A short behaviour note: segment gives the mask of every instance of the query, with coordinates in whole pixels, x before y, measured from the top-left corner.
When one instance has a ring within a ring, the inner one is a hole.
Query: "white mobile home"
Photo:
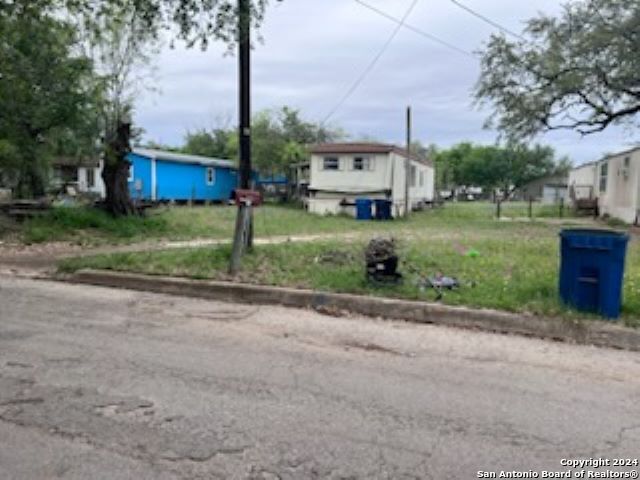
[[[570,172],[569,185],[573,190],[576,199],[591,198],[597,198],[600,216],[605,215],[620,219],[627,223],[638,223],[640,208],[640,146],[618,153],[609,155],[598,161],[580,166]]]
[[[638,219],[638,213],[640,209],[640,197],[639,193],[640,183],[640,148],[634,148],[620,153],[608,156],[598,162],[597,177],[595,186],[599,202],[600,214],[618,218],[628,223],[636,223]]]
[[[405,187],[406,183],[405,164],[407,157],[406,150],[394,145],[375,143],[335,143],[317,145],[311,148],[310,181],[308,188],[308,208],[310,212],[322,214],[355,213],[354,203],[356,198],[387,199],[392,201],[392,215],[399,216],[405,212]],[[410,161],[409,184],[410,208],[417,208],[434,200],[434,168],[430,161],[411,155]]]

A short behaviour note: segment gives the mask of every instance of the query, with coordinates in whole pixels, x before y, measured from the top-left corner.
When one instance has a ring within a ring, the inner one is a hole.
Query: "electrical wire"
[[[472,57],[476,57],[473,53],[466,50],[444,40],[408,23],[402,24],[405,28],[430,40],[457,52]],[[368,9],[398,24],[401,24],[401,20],[361,0],[354,0],[355,2]]]
[[[528,42],[526,38],[519,34],[511,30],[483,15],[469,7],[463,4],[457,0],[450,0],[450,2],[474,16],[491,25],[498,29],[504,33],[510,35],[523,41]]]
[[[353,94],[365,79],[367,75],[371,72],[384,53],[397,35],[401,28],[405,25],[404,23],[417,4],[418,0],[413,0],[411,4],[387,40],[372,60],[354,82],[340,100],[329,112],[319,125],[324,125]]]

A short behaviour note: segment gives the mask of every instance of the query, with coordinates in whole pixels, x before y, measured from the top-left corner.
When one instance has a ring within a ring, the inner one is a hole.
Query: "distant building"
[[[558,203],[565,200],[567,196],[568,182],[568,174],[556,174],[554,175],[548,175],[531,181],[524,185],[518,189],[518,196],[523,200],[528,200],[539,201],[548,204]]]
[[[105,185],[101,176],[102,173],[103,161],[99,159],[82,159],[82,160],[60,157],[53,160],[51,171],[51,186],[55,189],[61,190],[65,188],[73,188],[77,193],[92,194],[101,198],[105,198]]]
[[[310,150],[309,178],[307,206],[310,212],[324,214],[355,213],[354,203],[357,198],[388,199],[392,201],[392,212],[394,216],[402,215],[405,210],[405,188],[406,180],[405,169],[406,151],[394,145],[375,143],[334,143],[313,146]],[[409,208],[415,208],[434,201],[434,167],[430,161],[412,155],[410,159],[409,185]]]
[[[238,181],[238,173],[234,163],[228,160],[143,148],[134,148],[127,158],[131,162],[128,181],[131,198],[153,201],[226,201],[230,199]]]

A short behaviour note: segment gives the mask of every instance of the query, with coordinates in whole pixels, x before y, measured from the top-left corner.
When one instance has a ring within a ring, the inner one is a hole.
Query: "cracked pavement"
[[[337,318],[301,310],[226,303],[0,276],[0,479],[212,479],[476,478],[477,470],[561,470],[561,458],[638,458],[640,450],[640,354],[453,329],[353,317]]]

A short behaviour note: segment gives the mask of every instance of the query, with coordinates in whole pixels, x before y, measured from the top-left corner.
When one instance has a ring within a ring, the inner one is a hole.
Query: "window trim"
[[[205,168],[205,181],[207,186],[211,186],[215,185],[215,167],[210,166]]]
[[[134,180],[134,166],[132,163],[129,165],[128,174],[128,182],[133,182]]]
[[[599,191],[602,192],[606,192],[607,190],[608,174],[608,166],[609,168],[608,162],[604,162],[600,165],[599,186]]]

